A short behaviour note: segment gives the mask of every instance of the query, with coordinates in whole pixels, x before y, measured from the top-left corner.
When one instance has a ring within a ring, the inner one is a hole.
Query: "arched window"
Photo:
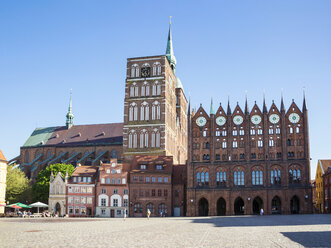
[[[153,64],[153,76],[160,75],[161,75],[161,64],[158,62],[157,62]]]
[[[160,118],[160,105],[158,101],[155,101],[152,105],[152,120],[157,120],[155,119],[159,120]]]
[[[136,121],[137,119],[138,112],[138,108],[136,103],[131,103],[129,107],[129,121]]]
[[[261,168],[257,167],[255,167],[254,169],[253,167],[252,174],[252,185],[263,185],[263,172]]]
[[[197,183],[200,183],[201,181],[200,172],[197,172]]]
[[[149,120],[149,106],[147,102],[143,102],[141,105],[140,114],[140,119],[141,121],[148,120]]]
[[[205,174],[205,182],[208,183],[209,181],[209,175],[208,170]]]
[[[133,64],[135,65],[132,65],[131,70],[131,77],[139,77],[139,68],[137,64]]]
[[[239,168],[235,170],[234,173],[234,185],[241,186],[245,185],[244,184],[244,173],[243,169]]]
[[[137,135],[134,130],[132,130],[129,132],[128,143],[128,147],[131,148],[137,148]]]
[[[134,206],[134,213],[142,213],[142,205],[139,203],[135,203]]]
[[[147,129],[146,131],[145,129],[141,131],[140,136],[140,148],[147,148],[148,146],[148,134]]]
[[[205,181],[204,172],[201,172],[201,183],[204,183]]]
[[[24,158],[25,163],[28,163],[29,161],[29,153],[26,149],[25,154],[25,160]]]
[[[225,186],[226,180],[226,173],[225,169],[221,168],[218,168],[216,174],[216,183],[217,185],[221,185]]]
[[[161,86],[159,82],[157,80],[152,86],[152,95],[155,96],[160,96],[161,94]]]
[[[159,129],[154,129],[151,135],[151,147],[160,147],[160,134],[158,130]]]
[[[130,87],[130,97],[138,97],[139,93],[138,91],[139,89],[136,83],[134,81]]]

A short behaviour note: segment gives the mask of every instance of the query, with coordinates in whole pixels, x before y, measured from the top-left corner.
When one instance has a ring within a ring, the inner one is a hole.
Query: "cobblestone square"
[[[331,215],[281,215],[277,216],[240,216],[191,218],[187,217],[179,218],[152,218],[148,220],[144,218],[113,219],[94,219],[82,218],[24,219],[12,218],[0,219],[0,238],[3,247],[331,247]]]

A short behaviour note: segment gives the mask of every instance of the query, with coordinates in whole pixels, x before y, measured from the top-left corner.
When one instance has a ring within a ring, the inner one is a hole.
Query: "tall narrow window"
[[[133,137],[132,133],[129,133],[128,142],[128,147],[131,148],[132,148],[132,140],[133,142],[132,137],[133,139],[132,135]]]
[[[133,136],[133,148],[137,148],[137,133],[134,133]]]
[[[145,107],[145,120],[149,120],[149,106],[148,103]]]
[[[157,132],[156,135],[156,147],[160,147],[160,132]]]

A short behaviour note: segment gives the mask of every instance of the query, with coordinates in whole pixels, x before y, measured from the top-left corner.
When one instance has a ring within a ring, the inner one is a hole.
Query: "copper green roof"
[[[69,130],[66,126],[53,127],[41,128],[36,128],[28,139],[24,144],[23,147],[44,146],[73,146],[82,145],[105,144],[122,144],[123,140],[123,123],[112,123],[108,124],[79,125],[72,126]]]
[[[45,128],[36,128],[28,139],[24,144],[23,147],[32,146],[37,146],[46,144],[49,139],[52,136],[53,132],[59,127],[49,127]]]

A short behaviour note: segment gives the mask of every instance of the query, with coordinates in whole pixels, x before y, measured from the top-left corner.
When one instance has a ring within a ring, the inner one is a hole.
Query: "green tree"
[[[18,168],[14,168],[15,165],[11,165],[7,167],[6,192],[6,201],[9,201],[10,204],[18,202],[26,203],[30,203],[31,199],[31,188],[30,181],[25,175],[25,173]]]
[[[64,164],[58,163],[49,166],[43,170],[40,171],[36,179],[36,183],[33,186],[33,201],[38,201],[43,202],[47,204],[48,203],[49,193],[49,189],[51,172],[53,172],[55,178],[59,171],[61,173],[64,179],[65,177],[66,172],[68,172],[69,177],[75,169],[73,165],[69,164]]]

